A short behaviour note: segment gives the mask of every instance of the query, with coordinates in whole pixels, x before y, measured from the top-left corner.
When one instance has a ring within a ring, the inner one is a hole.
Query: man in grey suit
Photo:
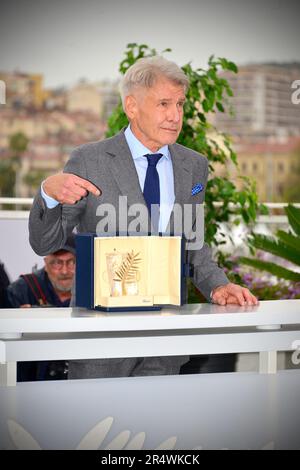
[[[124,207],[120,205],[120,196],[126,196],[128,208],[128,227],[135,219],[130,210],[137,203],[150,210],[136,230],[145,233],[149,226],[152,204],[151,199],[153,191],[153,206],[159,206],[157,231],[174,233],[174,216],[173,207],[187,205],[191,208],[192,218],[190,225],[191,229],[196,225],[197,207],[203,202],[208,173],[208,160],[196,152],[175,143],[182,128],[183,108],[189,80],[176,64],[161,57],[156,56],[139,60],[129,68],[123,78],[120,89],[124,110],[131,125],[112,138],[83,145],[74,150],[62,173],[47,177],[34,201],[30,215],[29,226],[31,246],[37,254],[44,255],[59,249],[64,243],[69,233],[76,227],[79,232],[96,232],[100,235],[108,231],[106,208],[108,203],[116,209],[116,232],[120,229],[118,222]],[[204,243],[201,247],[188,250],[187,259],[194,267],[193,282],[206,298],[222,305],[229,303],[256,305],[258,300],[247,289],[229,282],[225,275],[212,259],[209,247]],[[174,374],[178,373],[181,365],[187,361],[189,357],[179,357],[114,359],[79,361],[70,361],[69,378]]]

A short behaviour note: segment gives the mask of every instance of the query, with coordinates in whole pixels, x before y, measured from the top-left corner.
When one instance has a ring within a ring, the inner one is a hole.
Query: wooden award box
[[[184,262],[185,257],[184,238],[177,236],[104,236],[99,237],[94,234],[77,234],[76,239],[76,306],[105,311],[157,310],[166,305],[182,305],[185,301],[185,279],[190,273],[190,269]]]

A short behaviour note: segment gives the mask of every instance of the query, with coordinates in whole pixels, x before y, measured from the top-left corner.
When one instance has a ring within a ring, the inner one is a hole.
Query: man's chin
[[[54,288],[59,291],[64,293],[71,292],[72,284],[68,283],[58,282],[57,283],[53,283]]]
[[[164,138],[165,144],[163,145],[167,145],[174,144],[177,140],[179,136],[179,135],[178,131],[172,131],[164,130]]]

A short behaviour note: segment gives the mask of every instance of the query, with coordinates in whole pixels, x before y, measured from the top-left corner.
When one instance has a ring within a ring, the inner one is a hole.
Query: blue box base
[[[115,307],[109,307],[95,306],[94,309],[99,311],[112,312],[122,312],[141,311],[161,311],[163,307],[119,307],[121,308]]]

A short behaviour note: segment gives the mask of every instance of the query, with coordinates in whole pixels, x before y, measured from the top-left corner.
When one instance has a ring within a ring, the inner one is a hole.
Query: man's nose
[[[177,107],[178,106],[174,106],[169,109],[168,119],[171,121],[175,122],[179,122],[180,118],[180,113]]]
[[[68,272],[68,268],[67,263],[63,263],[61,270],[61,272],[65,274],[66,273]]]

